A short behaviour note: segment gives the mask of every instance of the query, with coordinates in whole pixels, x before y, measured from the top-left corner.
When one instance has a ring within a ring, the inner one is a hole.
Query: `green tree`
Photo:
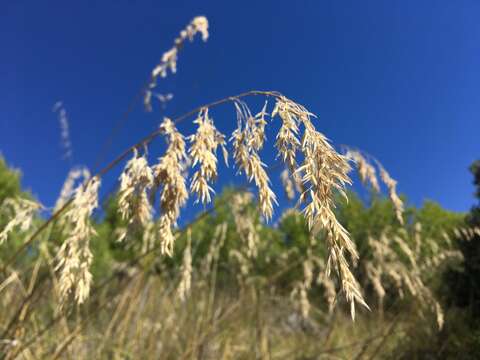
[[[32,199],[32,195],[27,192],[22,190],[21,183],[21,171],[10,168],[3,157],[0,156],[0,230],[3,230],[6,225],[11,218],[12,214],[10,207],[4,206],[5,200],[9,199],[22,198]],[[9,235],[8,240],[0,246],[0,259],[4,260],[10,256],[24,240],[24,234],[20,234],[15,229]]]
[[[462,237],[460,240],[460,248],[464,257],[464,265],[462,271],[457,271],[450,274],[449,282],[453,290],[454,302],[461,307],[467,307],[474,318],[480,318],[480,236],[476,234],[472,237],[468,238]],[[471,228],[480,227],[480,160],[476,160],[469,168],[474,178],[473,182],[476,188],[475,193],[478,203],[474,205],[465,220],[466,226]]]

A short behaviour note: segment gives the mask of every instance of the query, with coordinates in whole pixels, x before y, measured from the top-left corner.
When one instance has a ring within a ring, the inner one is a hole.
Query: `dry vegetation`
[[[12,232],[21,237],[20,244],[2,258],[0,283],[1,355],[5,359],[108,358],[120,359],[157,358],[247,359],[372,358],[391,351],[400,337],[411,331],[411,318],[419,316],[433,333],[444,325],[444,312],[432,285],[432,271],[446,263],[463,260],[452,240],[457,233],[472,237],[480,233],[478,227],[446,227],[441,239],[425,234],[420,223],[409,224],[403,202],[397,194],[396,182],[376,159],[352,148],[339,153],[314,125],[314,115],[303,106],[275,91],[251,91],[200,106],[178,118],[164,118],[158,129],[121,154],[92,177],[85,168],[72,168],[49,220],[43,220],[36,214],[43,207],[35,201],[20,197],[8,198],[1,204],[6,223],[0,234],[0,245],[7,246]],[[356,168],[363,183],[375,193],[381,193],[381,182],[387,188],[392,220],[381,229],[368,229],[367,236],[351,235],[336,208],[349,209],[344,201],[352,164]],[[104,260],[95,258],[92,243],[107,240],[105,223],[91,216],[99,206],[99,191],[102,177],[127,158],[115,198],[117,222],[109,231],[110,247],[129,253],[126,258],[109,262],[109,270],[94,280],[92,266]],[[209,36],[207,18],[198,16],[180,34],[153,71],[144,93],[145,108],[151,111],[158,79],[176,71],[179,51],[199,33],[205,42]],[[281,181],[294,208],[282,209],[276,225],[265,225],[274,218],[278,198],[260,154],[266,143],[266,132],[273,123],[279,124],[274,144],[282,168]],[[244,175],[246,183],[255,187],[255,192],[237,190],[215,199],[214,184],[217,177],[220,151],[225,163]],[[232,134],[222,134],[215,126],[213,109],[227,103],[234,104],[237,126]],[[211,208],[181,229],[176,224],[189,197]],[[160,137],[167,147],[154,164],[149,164],[147,146]],[[196,130],[193,134],[181,134],[176,125],[193,117]],[[260,112],[252,112],[247,102],[253,96],[267,98]],[[347,316],[343,305],[349,306],[351,319],[355,319],[356,303],[369,310],[361,311],[355,323]],[[62,138],[68,140],[68,153],[71,157],[71,144],[62,129]],[[290,242],[281,241],[292,232]],[[65,123],[65,109],[59,114]]]

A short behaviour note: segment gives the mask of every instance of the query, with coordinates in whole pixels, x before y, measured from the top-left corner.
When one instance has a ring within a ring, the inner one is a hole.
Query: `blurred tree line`
[[[239,244],[245,244],[244,234],[240,231],[237,223],[240,217],[249,219],[259,241],[255,261],[248,261],[249,280],[264,285],[274,280],[276,291],[287,293],[304,273],[302,266],[306,257],[313,253],[320,259],[325,259],[326,249],[321,234],[315,241],[310,237],[307,225],[299,212],[287,209],[274,224],[264,224],[254,201],[247,202],[238,210],[231,199],[242,190],[227,188],[214,201],[213,210],[200,215],[190,224],[180,229],[173,258],[161,257],[155,243],[147,244],[146,230],[131,232],[127,241],[117,242],[119,230],[127,225],[119,216],[115,194],[110,196],[94,219],[97,235],[91,242],[94,259],[92,271],[96,282],[106,278],[121,267],[139,268],[152,274],[172,274],[182,265],[182,252],[190,238],[192,246],[192,265],[195,271],[204,271],[204,262],[215,243],[219,241],[219,230],[222,224],[227,224],[222,246],[218,254],[218,285],[226,288],[242,274],[241,256],[248,258],[246,251],[235,258],[231,255],[241,250]],[[448,264],[443,268],[432,268],[428,282],[447,308],[445,327],[441,332],[424,334],[420,328],[406,340],[400,358],[422,358],[427,354],[433,354],[442,346],[447,353],[453,354],[460,349],[473,357],[480,355],[480,332],[478,328],[480,312],[480,239],[477,234],[473,239],[458,237],[452,239],[453,247],[462,253],[464,260],[459,264]],[[405,212],[405,225],[399,225],[392,204],[385,198],[372,194],[366,202],[353,192],[349,193],[349,202],[339,198],[337,210],[340,221],[350,233],[357,246],[361,260],[373,257],[370,238],[379,238],[387,231],[392,232],[401,231],[412,235],[406,237],[414,249],[414,236],[420,224],[422,239],[432,239],[437,242],[439,247],[444,246],[441,240],[446,233],[452,233],[454,229],[465,226],[470,227],[480,226],[480,161],[476,161],[470,169],[474,176],[477,203],[467,215],[451,212],[432,201],[427,201],[419,208],[410,205]],[[33,198],[30,193],[22,189],[20,172],[9,168],[4,159],[0,159],[0,204],[10,197]],[[62,234],[54,225],[34,243],[17,266],[28,264],[40,251],[40,243],[49,248],[51,254],[62,241]],[[4,261],[22,245],[26,235],[14,232],[0,248],[0,261]],[[372,284],[368,281],[364,268],[358,267],[356,275],[370,303],[375,303]],[[5,226],[10,215],[4,211],[0,211],[0,229]],[[418,333],[431,338],[431,342],[419,341]],[[322,295],[320,290],[314,290],[312,296],[320,299]],[[418,247],[417,251],[430,251],[429,248]],[[36,222],[40,223],[43,218],[37,218]],[[387,297],[386,302],[395,302]]]

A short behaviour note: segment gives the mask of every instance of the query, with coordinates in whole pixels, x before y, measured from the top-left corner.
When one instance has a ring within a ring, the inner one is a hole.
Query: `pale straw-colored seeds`
[[[301,191],[300,202],[305,202],[304,215],[314,234],[325,231],[329,253],[325,271],[327,275],[333,266],[340,277],[343,291],[351,305],[353,318],[355,301],[365,305],[357,283],[349,269],[345,252],[355,259],[358,255],[348,233],[338,222],[333,211],[335,191],[344,194],[344,185],[350,182],[348,175],[350,169],[347,158],[337,153],[322,134],[317,131],[310,120],[311,114],[302,106],[277,93],[262,92],[277,99],[271,117],[279,116],[282,122],[275,144],[292,177],[297,188]],[[151,211],[146,194],[160,189],[160,214],[158,222],[158,233],[162,247],[162,253],[172,255],[175,237],[173,229],[180,214],[180,209],[188,199],[186,166],[187,160],[185,140],[170,119],[165,119],[159,128],[167,139],[168,146],[165,153],[151,170],[143,157],[139,158],[135,152],[121,177],[120,210],[124,219],[138,218],[140,223],[149,223]],[[88,295],[91,279],[89,269],[92,258],[88,245],[90,236],[95,233],[88,219],[97,204],[99,181],[97,177],[77,189],[72,203],[65,215],[67,222],[68,235],[58,254],[59,262],[57,268],[61,269],[61,293],[63,301],[73,290],[77,302],[82,303]],[[245,103],[238,98],[227,98],[236,104],[238,127],[232,134],[233,156],[238,167],[258,187],[260,208],[265,219],[271,219],[276,196],[270,187],[270,182],[259,153],[264,144],[267,111],[266,106],[254,117]],[[217,175],[216,149],[220,145],[227,159],[224,137],[216,129],[208,114],[208,108],[203,108],[197,120],[198,132],[190,138],[192,146],[189,152],[197,169],[192,179],[191,188],[203,203],[209,202],[213,192],[209,184]],[[177,54],[186,39],[192,40],[196,33],[201,33],[204,42],[208,37],[208,20],[204,17],[196,17],[175,41],[174,47],[165,53],[153,71],[149,88],[145,93],[145,104],[148,109],[157,77],[167,75],[167,71],[176,72]],[[389,188],[390,196],[400,215],[402,209],[401,202],[396,195],[394,181],[382,170],[380,175]],[[302,153],[302,165],[298,168],[296,155]],[[249,252],[253,254],[253,242],[247,241]],[[367,170],[366,176],[371,176],[371,169]],[[153,186],[151,179],[152,172],[154,181]]]
[[[404,223],[403,218],[404,207],[403,202],[399,197],[396,190],[397,183],[389,174],[381,164],[378,164],[380,171],[380,176],[387,187],[390,199],[394,207],[396,216],[399,222],[402,224]]]
[[[219,145],[222,148],[226,163],[228,154],[225,147],[225,136],[216,129],[213,122],[209,117],[208,112],[208,108],[201,110],[194,123],[198,125],[197,133],[189,137],[191,144],[189,154],[192,160],[192,169],[198,164],[198,168],[193,175],[190,187],[191,191],[197,194],[197,202],[200,201],[204,204],[211,202],[211,195],[214,191],[209,184],[217,178],[217,159],[216,152]]]
[[[194,18],[186,28],[180,32],[179,36],[175,39],[173,47],[164,53],[159,64],[152,70],[151,79],[144,95],[144,105],[147,111],[152,111],[151,101],[152,95],[154,95],[150,89],[154,88],[158,77],[166,77],[168,69],[172,73],[176,73],[177,67],[178,52],[182,47],[186,40],[193,41],[194,36],[198,33],[200,33],[204,42],[208,39],[209,35],[208,28],[209,26],[207,18],[203,16],[199,16]]]
[[[258,151],[263,147],[263,143],[265,139],[264,128],[265,107],[261,112],[255,116],[252,115],[247,105],[237,100],[235,103],[237,114],[237,119],[238,127],[232,134],[231,140],[233,145],[233,157],[237,166],[240,171],[244,171],[249,181],[254,181],[259,191],[259,202],[262,213],[267,220],[271,219],[273,212],[273,204],[277,204],[276,196],[270,187],[270,180],[264,168],[265,164],[261,160]]]
[[[180,213],[180,209],[186,202],[188,198],[188,191],[183,173],[186,159],[186,146],[184,138],[178,131],[173,122],[166,117],[160,126],[160,129],[166,138],[168,145],[165,155],[160,158],[158,164],[153,167],[154,178],[160,189],[160,201],[161,213],[159,221],[159,236],[162,246],[162,253],[172,255],[173,251],[173,245],[175,239],[172,228],[175,225]]]
[[[370,237],[368,241],[372,255],[371,259],[363,262],[367,279],[369,280],[378,299],[381,311],[383,306],[383,299],[387,292],[395,292],[400,298],[404,298],[407,293],[418,301],[420,314],[427,310],[436,315],[437,324],[440,329],[443,325],[443,312],[433,294],[424,283],[424,273],[429,274],[434,266],[439,266],[441,262],[451,258],[460,259],[453,251],[444,250],[440,253],[431,244],[438,245],[433,241],[423,238],[422,246],[426,248],[428,256],[422,258],[422,250],[413,251],[408,243],[415,243],[415,239],[409,239],[409,234],[403,229],[398,230],[386,229],[381,234],[379,238]],[[419,236],[417,226],[413,237]],[[419,266],[421,260],[423,266]]]
[[[60,248],[57,255],[57,262],[56,270],[60,270],[59,288],[62,307],[66,302],[70,294],[73,294],[75,301],[79,304],[83,303],[88,296],[90,291],[92,276],[90,272],[90,268],[93,258],[89,245],[91,237],[96,233],[89,219],[93,211],[98,205],[98,190],[100,185],[100,181],[98,177],[94,177],[84,186],[79,186],[75,193],[72,203],[64,215],[66,227],[68,231],[66,239]]]
[[[71,198],[74,193],[75,189],[75,184],[81,183],[80,184],[84,183],[90,179],[90,174],[89,170],[85,167],[77,167],[70,170],[64,183],[59,197],[55,205],[54,210],[55,212],[62,208],[67,201]]]
[[[120,178],[119,197],[118,199],[119,211],[123,219],[128,221],[128,227],[138,224],[144,226],[152,220],[152,208],[148,196],[148,191],[154,186],[154,178],[152,169],[148,165],[147,160],[145,156],[139,156],[135,148],[132,159],[128,161]],[[125,230],[118,240],[123,240],[127,234]]]
[[[365,304],[358,285],[348,265],[347,252],[354,260],[357,256],[356,249],[347,232],[338,221],[334,213],[334,196],[338,192],[344,195],[344,186],[350,182],[348,175],[350,168],[347,157],[336,152],[324,135],[316,130],[310,119],[311,115],[305,108],[282,96],[276,95],[276,104],[272,115],[279,115],[282,125],[276,140],[276,146],[288,169],[294,168],[290,176],[296,185],[302,181],[300,201],[306,203],[303,212],[309,226],[314,234],[324,230],[329,251],[325,272],[327,276],[332,268],[337,272],[341,280],[341,287],[351,305],[353,317],[355,302]],[[169,118],[165,118],[160,127],[160,131],[167,139],[167,150],[151,170],[145,158],[135,154],[128,163],[121,177],[120,196],[120,210],[123,218],[145,225],[151,218],[151,207],[146,193],[160,191],[160,213],[157,225],[157,234],[161,244],[162,253],[172,256],[175,238],[174,227],[180,214],[180,208],[184,206],[189,196],[186,179],[188,175],[187,168],[188,161],[186,141]],[[239,170],[245,172],[248,179],[257,185],[260,211],[267,220],[271,218],[276,197],[270,186],[270,181],[259,153],[264,145],[267,111],[266,105],[255,117],[246,104],[238,99],[233,99],[236,107],[238,126],[231,136],[234,160]],[[213,191],[211,184],[217,175],[217,147],[221,147],[226,158],[227,152],[224,137],[215,127],[207,108],[202,108],[195,122],[198,126],[196,133],[189,137],[191,163],[194,170],[190,188],[202,203],[210,202]],[[254,226],[243,224],[247,253],[243,254],[231,254],[241,262],[244,271],[248,271],[245,265],[246,258],[256,256],[256,239]],[[297,166],[297,155],[302,152],[302,166]]]
[[[333,211],[335,190],[345,196],[344,185],[350,183],[348,175],[350,168],[347,158],[337,153],[322,134],[316,131],[310,120],[310,113],[297,105],[293,107],[290,100],[281,98],[279,101],[287,103],[278,107],[286,112],[294,112],[288,116],[284,114],[285,118],[301,122],[304,128],[304,132],[300,147],[304,157],[303,164],[295,171],[302,176],[302,180],[305,185],[305,189],[300,198],[308,203],[304,209],[304,214],[310,228],[316,235],[321,229],[325,231],[329,252],[326,270],[328,276],[333,265],[341,280],[341,287],[351,307],[352,319],[355,315],[355,301],[368,308],[363,298],[358,284],[350,270],[345,255],[346,250],[354,259],[358,257],[355,246],[351,240],[348,233],[338,221]]]
[[[40,204],[34,201],[21,198],[7,198],[2,204],[2,212],[7,210],[13,214],[13,217],[8,222],[0,233],[0,244],[4,243],[8,238],[10,233],[16,228],[21,231],[24,232],[28,230],[31,227],[33,219],[35,215],[42,207]]]
[[[380,188],[377,177],[375,167],[370,163],[366,159],[359,151],[349,150],[345,154],[348,158],[352,159],[357,167],[358,171],[361,181],[365,184],[369,184],[375,192],[380,192]]]
[[[357,167],[362,182],[371,186],[374,191],[379,192],[380,190],[376,169],[359,150],[348,149],[345,156],[352,160]],[[394,207],[396,218],[403,225],[403,218],[404,206],[403,202],[399,197],[396,190],[397,183],[389,174],[378,160],[374,160],[380,173],[380,177],[385,185],[387,186],[389,197]]]

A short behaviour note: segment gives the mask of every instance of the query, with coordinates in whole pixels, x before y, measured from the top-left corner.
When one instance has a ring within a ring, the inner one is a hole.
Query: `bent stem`
[[[267,91],[251,90],[237,95],[226,97],[216,101],[199,106],[188,112],[177,117],[172,120],[175,124],[179,123],[194,115],[204,108],[212,108],[230,102],[234,102],[239,99],[250,96],[263,96],[279,98],[283,95],[278,92],[272,91]],[[32,234],[28,240],[23,243],[20,247],[2,266],[0,270],[2,273],[6,274],[8,267],[15,261],[17,257],[25,251],[46,228],[64,213],[73,200],[72,196],[62,207],[55,212]],[[129,147],[103,168],[96,173],[91,179],[102,177],[116,166],[122,161],[131,153],[137,149],[140,149],[152,142],[155,138],[161,134],[161,129],[156,129],[135,144]],[[82,186],[87,186],[88,182]]]

